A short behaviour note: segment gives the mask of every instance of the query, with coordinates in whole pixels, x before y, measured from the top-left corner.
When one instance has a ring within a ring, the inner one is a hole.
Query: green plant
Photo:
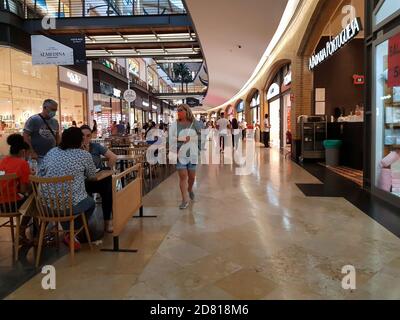
[[[178,63],[176,64],[175,64],[173,69],[174,71],[175,79],[180,81],[182,88],[182,93],[183,91],[185,82],[186,84],[186,88],[188,84],[189,83],[193,81],[191,73],[189,67],[184,63]]]

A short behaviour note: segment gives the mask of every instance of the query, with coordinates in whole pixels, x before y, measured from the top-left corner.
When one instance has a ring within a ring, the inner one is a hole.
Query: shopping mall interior
[[[0,0],[0,298],[6,300],[252,300],[400,300],[400,0]],[[93,203],[93,210],[75,209],[75,200],[81,193]],[[72,148],[67,140],[70,134],[79,134],[79,148]],[[180,149],[191,145],[189,162],[182,161]],[[34,140],[55,143],[42,154],[43,146],[34,144]],[[21,138],[17,154],[10,141],[17,136]],[[29,173],[10,165],[11,161],[26,167]],[[89,125],[89,142],[85,143],[85,125]],[[88,167],[82,167],[86,153],[90,156]],[[61,202],[68,214],[61,220]],[[102,184],[101,191],[88,187]],[[54,174],[62,166],[64,171]]]

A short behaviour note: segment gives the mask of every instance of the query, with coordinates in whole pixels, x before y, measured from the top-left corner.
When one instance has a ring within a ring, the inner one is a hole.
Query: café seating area
[[[33,192],[18,210],[16,203],[4,204],[0,210],[0,226],[11,227],[11,239],[9,245],[14,261],[18,261],[26,253],[19,242],[19,230],[22,217],[31,217],[33,221],[30,225],[34,258],[34,264],[36,268],[45,263],[41,256],[48,246],[55,246],[59,251],[60,245],[60,234],[68,231],[71,240],[78,235],[86,241],[92,250],[91,231],[84,213],[77,215],[72,215],[72,194],[71,183],[74,177],[68,176],[53,178],[44,178],[31,175],[30,180]],[[98,172],[95,177],[96,181],[112,177],[113,212],[112,217],[114,228],[112,235],[114,245],[111,251],[119,251],[119,236],[123,231],[127,221],[139,212],[139,217],[143,216],[142,199],[143,195],[151,190],[172,173],[172,166],[158,164],[154,165],[147,162],[146,153],[149,147],[145,141],[134,141],[132,137],[114,137],[106,139],[97,139],[92,141],[102,144],[117,155],[117,162],[114,170],[103,170]],[[70,241],[69,251],[72,266],[74,263],[75,250],[73,241]],[[16,179],[15,175],[0,175],[0,181],[12,181]],[[77,229],[73,226],[77,220],[81,220],[81,227]],[[66,222],[69,226],[67,231],[59,225]],[[98,201],[96,210],[100,210]],[[106,166],[107,159],[103,157]],[[54,191],[60,189],[62,193]]]

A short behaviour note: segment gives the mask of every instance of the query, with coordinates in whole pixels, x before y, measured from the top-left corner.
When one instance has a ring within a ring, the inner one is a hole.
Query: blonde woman
[[[190,161],[183,161],[179,155],[179,151],[184,144],[194,143],[195,134],[197,135],[197,139],[201,139],[199,137],[201,133],[202,124],[195,119],[189,105],[183,104],[177,107],[178,118],[177,123],[177,137],[178,159],[176,167],[179,175],[179,183],[182,196],[182,202],[179,208],[184,209],[188,208],[190,200],[195,201],[195,196],[193,190],[193,186],[195,181],[197,164]],[[198,152],[198,140],[194,149]],[[191,156],[189,150],[186,154],[187,157]]]

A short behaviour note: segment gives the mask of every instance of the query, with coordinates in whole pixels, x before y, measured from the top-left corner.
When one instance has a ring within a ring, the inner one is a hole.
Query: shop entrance
[[[271,147],[280,148],[280,99],[276,99],[276,100],[270,102],[269,105],[269,117],[271,129],[270,130],[270,143]]]

